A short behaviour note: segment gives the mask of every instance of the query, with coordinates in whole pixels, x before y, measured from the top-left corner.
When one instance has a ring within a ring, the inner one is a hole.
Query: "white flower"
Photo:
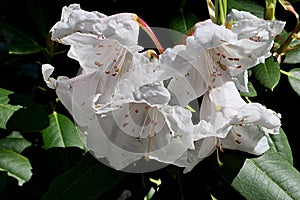
[[[98,125],[92,125],[92,130],[99,129],[96,131],[88,131],[87,147],[92,151],[97,158],[101,158],[105,157],[109,161],[109,165],[117,169],[122,169],[142,158],[153,159],[163,163],[171,163],[176,160],[189,149],[193,148],[195,126],[192,124],[190,111],[178,106],[169,106],[170,95],[167,89],[159,82],[155,82],[139,86],[137,86],[129,79],[123,79],[115,88],[115,93],[114,98],[104,104],[99,104],[96,98],[94,101],[94,107],[97,118]],[[95,138],[105,138],[110,141],[100,146],[95,144]],[[105,149],[110,149],[110,151],[105,151]],[[101,98],[100,93],[97,97]]]
[[[195,60],[191,53],[196,53],[189,51],[188,46],[182,45],[177,45],[173,48],[168,48],[164,53],[160,55],[159,62],[161,68],[166,70],[169,74],[170,78],[171,78],[168,84],[168,89],[173,93],[172,103],[179,105],[184,107],[193,100],[203,95],[207,91],[208,87],[201,73],[201,69],[196,67]],[[197,53],[201,53],[198,50]]]
[[[171,49],[167,49],[162,57],[165,57],[164,60],[168,60],[166,63],[171,66],[173,65],[176,70],[183,70],[189,74],[189,79],[198,81],[199,88],[196,88],[194,93],[198,95],[203,94],[203,86],[212,87],[217,78],[221,76],[221,74],[226,73],[230,74],[231,78],[235,83],[238,89],[242,91],[248,91],[248,78],[247,69],[265,61],[265,59],[271,55],[270,51],[273,45],[274,37],[282,31],[285,23],[280,21],[267,21],[258,18],[249,13],[234,10],[228,16],[228,20],[233,19],[232,28],[228,29],[224,26],[220,26],[213,23],[209,20],[197,23],[195,27],[194,35],[187,38],[185,46],[181,45]],[[175,79],[170,82],[170,87],[176,88],[180,83]],[[174,61],[183,60],[184,65],[180,65]],[[198,78],[202,75],[202,79]],[[202,80],[206,83],[201,83]]]
[[[231,30],[227,29],[223,26],[219,26],[213,23],[209,20],[196,24],[194,37],[197,42],[207,50],[213,50],[215,54],[211,54],[224,68],[228,69],[230,74],[237,85],[238,88],[247,92],[247,79],[246,70],[260,63],[264,62],[266,58],[270,56],[274,38],[277,35],[283,30],[285,23],[278,20],[268,21],[258,18],[247,12],[241,12],[233,9],[232,12],[228,16],[228,20],[233,20]]]
[[[196,132],[197,133],[195,145],[195,150],[188,150],[175,164],[186,167],[185,172],[189,171],[199,162],[217,149],[222,151],[224,149],[234,149],[247,152],[256,155],[260,155],[266,151],[269,147],[267,139],[264,135],[265,133],[278,134],[281,124],[280,119],[280,115],[271,110],[266,108],[260,104],[256,103],[251,103],[247,104],[240,96],[237,89],[232,81],[226,81],[223,85],[210,89],[209,92],[204,95],[200,113],[200,120]]]
[[[131,13],[122,13],[110,16],[105,15],[96,11],[90,12],[81,9],[79,4],[72,4],[67,7],[63,7],[61,16],[61,20],[54,25],[51,30],[52,34],[52,39],[60,41],[65,44],[70,44],[69,41],[65,41],[65,37],[73,34],[77,32],[85,34],[90,34],[94,35],[98,37],[104,37],[110,39],[114,39],[120,42],[122,45],[133,48],[136,48],[138,39],[139,30],[139,26],[135,19],[136,15]]]
[[[72,115],[82,131],[86,131],[87,135],[87,145],[88,149],[94,152],[94,156],[100,159],[105,157],[109,161],[109,165],[117,169],[123,169],[133,162],[146,158],[156,160],[162,163],[167,164],[171,163],[178,159],[188,149],[193,147],[195,127],[192,123],[190,111],[178,106],[169,106],[170,95],[168,91],[161,82],[157,81],[158,78],[151,67],[152,63],[148,60],[140,59],[146,63],[144,65],[137,62],[122,66],[123,73],[119,75],[113,76],[109,73],[104,73],[100,70],[90,70],[70,79],[66,77],[58,77],[56,81],[50,76],[53,71],[53,67],[48,64],[43,65],[42,68],[44,79],[50,87],[55,89],[59,98]],[[140,58],[145,57],[141,53]]]
[[[113,168],[120,170],[125,168],[139,160],[156,160],[164,165],[172,163],[185,153],[189,148],[193,148],[194,134],[195,128],[191,122],[191,113],[187,110],[177,106],[161,105],[151,106],[146,103],[128,103],[119,108],[104,115],[97,114],[96,122],[91,123],[87,131],[87,147],[94,153],[95,157],[99,159],[105,157]],[[135,165],[139,170],[144,172],[143,166]],[[151,162],[147,164],[151,165]]]
[[[70,79],[64,76],[60,76],[56,79],[50,77],[54,70],[54,67],[49,64],[45,64],[41,66],[44,80],[47,84],[49,88],[55,89],[56,93],[58,97],[61,102],[72,115],[74,119],[79,126],[87,126],[91,122],[94,111],[92,107],[94,97],[97,92],[99,92],[98,84],[101,76],[101,72],[93,71],[95,72],[82,74]]]

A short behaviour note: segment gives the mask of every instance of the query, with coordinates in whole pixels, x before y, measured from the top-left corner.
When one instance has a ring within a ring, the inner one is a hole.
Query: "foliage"
[[[216,160],[216,154],[212,154],[189,173],[183,174],[182,169],[172,166],[150,173],[140,174],[128,174],[111,169],[94,159],[86,150],[84,144],[84,134],[77,129],[70,114],[57,99],[55,92],[47,87],[41,75],[41,63],[55,63],[57,73],[71,77],[77,74],[78,64],[66,56],[66,48],[50,40],[48,32],[53,24],[59,19],[61,8],[69,3],[66,1],[47,1],[29,0],[21,2],[16,8],[16,2],[7,1],[0,7],[0,67],[2,71],[0,77],[0,199],[14,199],[18,198],[33,199],[117,199],[126,191],[130,199],[143,199],[147,195],[153,199],[190,199],[195,196],[200,199],[300,199],[300,169],[299,156],[297,152],[299,135],[296,135],[298,119],[293,118],[299,110],[300,80],[300,59],[299,36],[293,33],[295,16],[277,4],[275,16],[287,22],[286,34],[276,38],[274,51],[279,52],[249,71],[249,93],[240,93],[247,99],[262,101],[268,106],[273,106],[281,112],[284,131],[277,135],[268,137],[271,149],[260,157],[254,157],[245,153],[226,151],[220,155],[224,167],[219,167]],[[174,29],[180,32],[188,32],[195,22],[209,18],[208,11],[203,1],[146,1],[118,1],[110,0],[105,4],[93,1],[82,1],[82,7],[91,10],[99,10],[107,14],[130,11],[143,17],[149,25]],[[234,0],[227,0],[228,12],[233,8],[251,12],[260,18],[264,17],[265,2]],[[299,7],[300,0],[290,1],[295,9]],[[161,180],[160,185],[154,183],[152,179]],[[285,48],[276,48],[287,44]],[[14,20],[17,14],[18,20]]]

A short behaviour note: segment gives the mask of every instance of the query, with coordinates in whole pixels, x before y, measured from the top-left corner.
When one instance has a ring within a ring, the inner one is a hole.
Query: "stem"
[[[267,20],[275,20],[275,12],[276,4],[277,0],[267,0],[265,1],[266,5],[266,6],[264,18]]]
[[[219,25],[225,25],[227,12],[227,0],[215,0],[215,22],[213,22]]]
[[[283,70],[280,70],[281,73],[286,75],[288,76],[292,75],[290,73]]]
[[[289,44],[291,43],[294,38],[294,34],[297,34],[300,30],[300,21],[298,20],[296,25],[294,29],[290,34],[288,37],[281,46],[275,53],[276,53],[276,57],[280,57],[284,55],[288,52],[289,48]]]
[[[247,103],[251,103],[251,99],[250,101],[249,97],[245,96],[245,99],[249,102]]]
[[[180,172],[178,172],[177,178],[178,176],[179,187],[181,195],[181,200],[184,200],[183,189],[182,188],[182,184]]]
[[[142,185],[145,192],[147,188],[146,187],[145,178],[143,173],[141,173]]]

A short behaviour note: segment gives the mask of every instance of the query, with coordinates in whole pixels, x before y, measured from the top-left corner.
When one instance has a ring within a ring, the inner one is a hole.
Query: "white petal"
[[[161,56],[160,61],[161,66],[165,68],[168,73],[169,77],[173,77],[168,84],[168,88],[171,92],[173,96],[172,97],[172,103],[178,105],[185,106],[191,101],[203,95],[207,91],[207,87],[205,81],[204,81],[197,65],[193,62],[193,58],[189,55],[187,50],[185,46],[181,45],[177,45],[172,49],[168,48]]]
[[[79,4],[72,4],[69,6],[63,8],[61,21],[57,22],[51,29],[52,35],[52,40],[60,40],[63,38],[76,32],[92,34],[98,37],[104,37],[117,40],[124,45],[130,48],[136,48],[138,39],[139,30],[139,26],[137,22],[133,19],[133,13],[122,13],[114,15],[108,17],[96,11],[90,12],[81,9]]]
[[[150,107],[146,104],[142,103],[131,103],[129,104],[125,104],[120,108],[109,113],[107,113],[106,117],[98,117],[98,129],[101,128],[102,132],[95,130],[88,129],[88,138],[87,145],[92,151],[97,152],[96,156],[102,157],[106,157],[111,165],[115,168],[120,169],[135,161],[136,159],[144,157],[157,160],[163,165],[166,165],[163,163],[171,163],[179,158],[186,150],[192,146],[194,139],[194,128],[192,125],[189,111],[179,107],[161,106],[163,107]],[[106,144],[101,147],[97,147],[97,143],[102,144],[101,142],[97,142],[97,137],[101,140],[100,136],[94,135],[103,133],[107,139]],[[93,138],[89,138],[90,134]]]
[[[249,126],[245,125],[247,126],[235,126],[232,130],[227,136],[226,138],[222,139],[221,140],[222,147],[226,149],[238,150],[250,153],[256,155],[260,155],[267,151],[269,148],[268,141],[266,137],[263,132],[259,130],[260,129],[256,126]]]
[[[161,84],[157,82],[153,83],[144,85],[137,88],[133,93],[135,102],[145,102],[151,106],[167,104],[168,103],[170,99],[170,95],[167,89]]]
[[[56,88],[56,81],[55,79],[50,77],[54,70],[54,67],[52,65],[48,64],[43,64],[42,66],[42,70],[43,78],[49,88],[54,89]]]
[[[260,104],[258,103],[249,103],[241,108],[237,114],[231,117],[230,123],[233,124],[253,124],[261,126],[274,131],[273,133],[276,133],[281,125],[280,119],[280,115]]]
[[[195,31],[194,36],[196,41],[202,46],[206,49],[209,49],[225,45],[223,44],[229,43],[234,44],[237,40],[237,35],[224,27],[225,26],[219,26],[215,24],[210,20],[205,20],[207,21],[200,22],[195,25]]]
[[[107,137],[103,131],[102,127],[100,127],[97,119],[95,116],[95,118],[89,126],[87,130],[88,135],[87,136],[87,147],[97,159],[118,170],[125,168],[125,167],[141,158],[142,155],[129,152],[120,148],[110,141]],[[106,158],[109,162],[107,164],[106,161],[102,158]]]
[[[213,137],[207,137],[209,138],[204,138],[195,142],[195,149],[193,150],[189,150],[177,160],[172,164],[182,167],[185,167],[184,172],[185,173],[186,173],[190,171],[201,161],[205,158],[212,154],[215,150],[216,139]]]

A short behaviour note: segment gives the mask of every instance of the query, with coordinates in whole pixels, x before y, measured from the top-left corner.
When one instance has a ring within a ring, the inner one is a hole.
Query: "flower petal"
[[[258,103],[249,103],[241,108],[238,113],[232,116],[231,115],[230,124],[253,124],[261,126],[266,128],[270,130],[271,132],[269,133],[275,133],[273,134],[279,133],[279,128],[281,125],[280,118],[281,118],[280,114],[278,114],[273,111]]]
[[[43,64],[42,66],[42,70],[43,78],[49,88],[54,89],[56,88],[56,80],[54,78],[50,77],[54,70],[54,67],[52,65],[48,64]]]
[[[101,13],[95,11],[91,12],[86,11],[81,9],[79,4],[72,4],[67,7],[65,6],[62,11],[62,16],[61,21],[57,22],[51,29],[52,35],[52,40],[60,40],[65,37],[74,33],[77,32],[92,34],[98,37],[104,37],[117,40],[124,45],[129,47],[133,47],[137,45],[139,30],[139,26],[133,18],[134,15],[131,13],[122,13],[114,15],[108,17]]]
[[[238,150],[250,153],[256,155],[260,155],[267,151],[269,148],[268,141],[266,137],[262,131],[256,126],[251,126],[248,125],[244,126],[235,126],[230,132],[227,136],[226,138],[222,139],[221,140],[222,147],[226,149]]]

